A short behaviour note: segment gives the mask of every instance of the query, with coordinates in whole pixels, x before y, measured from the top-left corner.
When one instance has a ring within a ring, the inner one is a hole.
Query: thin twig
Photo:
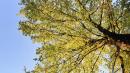
[[[92,72],[93,73],[94,68],[102,52],[101,50],[100,53],[99,53],[97,58],[96,59],[96,60],[93,65],[91,73]],[[105,47],[102,47],[102,51],[103,49]]]

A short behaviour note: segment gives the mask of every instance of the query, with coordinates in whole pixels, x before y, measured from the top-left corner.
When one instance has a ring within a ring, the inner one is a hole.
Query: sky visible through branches
[[[35,63],[35,61],[33,61],[33,58],[35,58],[35,48],[39,46],[38,45],[31,43],[33,42],[29,39],[31,38],[25,37],[19,32],[18,27],[19,16],[15,15],[18,14],[20,8],[20,4],[19,6],[18,3],[20,0],[1,0],[0,5],[0,23],[1,21],[0,26],[0,73],[24,73],[24,66],[25,66],[31,69],[34,67]]]

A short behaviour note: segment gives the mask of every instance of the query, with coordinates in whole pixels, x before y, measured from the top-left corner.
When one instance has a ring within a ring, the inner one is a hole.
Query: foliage
[[[95,25],[99,25],[103,28],[106,29],[111,32],[119,34],[127,34],[129,33],[130,23],[130,4],[129,0],[116,0],[118,1],[114,2],[111,0],[22,0],[20,4],[24,7],[20,10],[20,14],[24,16],[26,19],[19,22],[19,28],[23,33],[26,36],[30,36],[33,41],[42,44],[42,47],[36,50],[36,54],[39,56],[37,60],[40,62],[31,72],[32,73],[86,73],[95,73],[99,72],[99,66],[105,62],[111,72],[119,72],[121,71],[126,73],[130,72],[130,49],[126,46],[130,46],[121,42],[115,41],[108,36],[101,32]],[[109,55],[109,57],[108,58],[104,55]],[[126,47],[123,46],[125,45]]]

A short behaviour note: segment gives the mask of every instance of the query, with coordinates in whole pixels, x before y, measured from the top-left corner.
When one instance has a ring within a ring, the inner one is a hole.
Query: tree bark
[[[118,34],[114,32],[110,32],[109,30],[105,29],[102,27],[101,26],[101,25],[96,24],[95,27],[101,32],[105,35],[106,35],[110,38],[111,38],[115,41],[119,41],[125,43],[123,44],[127,44],[130,45],[130,34]]]

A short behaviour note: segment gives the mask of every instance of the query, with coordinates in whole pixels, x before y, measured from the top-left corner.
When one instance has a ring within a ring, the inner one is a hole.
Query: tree
[[[36,54],[39,56],[36,60],[39,62],[31,72],[32,73],[86,73],[97,73],[101,64],[106,63],[106,64],[109,69],[111,73],[119,72],[126,73],[130,72],[130,36],[129,32],[130,24],[130,1],[128,0],[116,0],[118,1],[112,0],[60,0],[22,0],[20,4],[24,7],[20,10],[20,14],[24,16],[25,20],[20,21],[19,24],[19,28],[23,33],[26,36],[30,36],[33,41],[41,44],[43,46],[36,50]],[[108,57],[104,56],[108,54]]]

